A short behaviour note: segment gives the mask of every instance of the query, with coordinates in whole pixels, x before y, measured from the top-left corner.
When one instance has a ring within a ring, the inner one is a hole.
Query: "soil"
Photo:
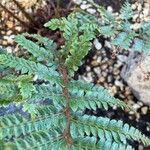
[[[132,115],[127,112],[122,110],[118,108],[115,110],[111,108],[110,107],[108,111],[106,111],[102,109],[98,109],[95,112],[91,110],[86,110],[86,113],[93,115],[100,116],[106,116],[113,119],[122,120],[127,123],[136,127],[143,133],[148,136],[150,136],[150,130],[148,133],[147,128],[148,127],[150,127],[150,112],[144,115],[141,114],[139,121],[136,121],[136,119],[135,115]],[[48,30],[43,30],[42,25],[49,20],[54,17],[54,12],[53,7],[49,5],[37,10],[36,14],[33,15],[37,17],[36,18],[35,22],[38,22],[37,26],[38,30],[38,33],[40,33],[42,35],[50,37],[56,41],[60,46],[63,42],[63,40],[61,37],[61,33],[57,32],[53,35],[53,32],[48,32]],[[119,11],[121,7],[126,0],[95,0],[97,3],[102,5],[106,7],[111,5],[114,10],[115,11]],[[60,10],[60,16],[65,16],[71,12],[71,9],[67,9],[67,12],[66,9],[66,5],[71,1],[67,0],[62,0],[61,2],[62,6]],[[78,77],[78,75],[82,75],[82,73],[86,71],[85,68],[86,64],[85,64],[81,66],[75,76],[75,79],[79,78]],[[87,59],[91,60],[95,53],[94,51],[90,51],[86,58],[85,59],[85,63]],[[131,143],[134,148],[138,150],[139,144],[138,142],[133,142]],[[34,33],[37,32],[37,30],[33,28],[32,28],[28,30],[30,33]],[[150,147],[146,148],[143,149],[145,150],[150,150]],[[141,110],[139,109],[138,111],[140,112]],[[100,41],[103,42],[105,41]],[[0,113],[1,115],[1,111]]]

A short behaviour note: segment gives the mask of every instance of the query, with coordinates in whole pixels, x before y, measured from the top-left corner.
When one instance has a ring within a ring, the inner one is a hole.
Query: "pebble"
[[[8,30],[6,34],[7,35],[11,35],[12,34],[12,30]]]
[[[148,108],[147,106],[143,107],[141,109],[142,114],[147,114]]]
[[[82,75],[82,79],[89,83],[93,82],[93,80],[92,73],[90,71],[87,75],[87,77],[83,76]]]
[[[7,20],[6,25],[9,29],[13,28],[13,24],[14,25],[12,21],[8,21]]]
[[[127,56],[123,55],[118,55],[117,57],[119,61],[124,63],[125,62],[127,61]]]
[[[133,5],[131,6],[132,10],[135,10],[137,8],[135,4],[131,4]]]
[[[101,63],[102,59],[101,55],[100,57],[99,55],[97,58],[97,63]]]
[[[141,106],[138,104],[136,103],[132,105],[133,109],[135,109],[136,112]]]
[[[82,0],[72,0],[78,5],[82,3]]]
[[[107,80],[108,83],[111,83],[113,79],[112,75],[108,75]]]
[[[107,11],[112,12],[113,12],[113,8],[110,6],[108,6],[107,9]]]
[[[145,8],[144,7],[143,12],[144,17],[147,17],[150,13],[150,8]]]
[[[95,66],[94,71],[97,75],[100,75],[101,74],[101,70],[100,67],[96,67]]]
[[[102,48],[102,44],[97,40],[99,39],[96,38],[93,43],[96,49],[99,50]]]
[[[89,4],[81,4],[80,8],[84,10],[85,10],[91,7],[91,5]]]
[[[12,47],[8,46],[6,49],[8,53],[12,53]]]
[[[107,64],[103,64],[101,67],[101,69],[105,71],[107,69],[108,65]]]
[[[142,6],[139,2],[138,5],[138,7],[137,8],[139,12],[142,10]]]
[[[107,72],[104,71],[101,73],[103,77],[107,77],[108,76]]]
[[[110,94],[113,96],[117,93],[117,89],[116,86],[113,86],[108,89]]]
[[[96,10],[91,8],[88,8],[87,11],[88,12],[91,14],[95,14],[96,12]]]
[[[91,67],[90,66],[86,66],[86,71],[89,72],[91,71]]]
[[[105,81],[105,77],[101,76],[100,76],[98,80],[98,83],[103,83]]]
[[[121,90],[125,89],[124,88],[124,86],[122,82],[118,80],[115,80],[115,85],[119,87],[120,87]]]
[[[125,94],[124,92],[125,96],[127,96],[131,94],[131,91],[129,87],[127,85],[125,88]]]
[[[106,40],[105,41],[105,47],[107,47],[111,49],[112,47],[110,42]]]
[[[115,75],[119,75],[120,72],[121,71],[116,68],[114,68],[113,73]]]

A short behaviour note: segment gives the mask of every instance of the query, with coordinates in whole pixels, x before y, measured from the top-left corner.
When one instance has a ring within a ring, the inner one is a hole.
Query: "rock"
[[[103,64],[101,67],[101,68],[104,72],[107,68],[109,66],[107,64]]]
[[[84,10],[88,9],[88,8],[92,6],[89,4],[81,4],[80,8]]]
[[[80,3],[81,5],[82,0],[73,0],[75,3],[79,5]]]
[[[131,6],[132,10],[135,10],[137,8],[135,4],[131,4],[133,5]]]
[[[9,29],[13,28],[14,24],[12,21],[8,21],[7,20],[6,25],[8,28]]]
[[[113,12],[113,8],[110,6],[108,6],[107,9],[107,11],[112,12]]]
[[[145,106],[141,108],[142,115],[143,113],[144,115],[147,114],[148,108],[149,107]]]
[[[93,69],[96,74],[99,75],[101,74],[101,70],[100,67],[96,67]]]
[[[96,49],[99,50],[102,48],[102,44],[97,40],[99,39],[96,38],[93,43]]]
[[[8,46],[6,49],[8,53],[12,53],[12,47]]]
[[[122,91],[124,86],[123,83],[121,81],[117,80],[115,80],[115,85],[119,87],[120,87],[120,88]]]
[[[110,42],[106,40],[105,41],[105,47],[107,47],[111,49],[112,47]]]
[[[126,81],[128,85],[131,89],[136,98],[146,104],[150,105],[150,56],[148,55],[140,54],[136,52],[131,52],[126,63],[126,64],[123,68],[121,72],[121,77]]]
[[[144,8],[143,13],[145,18],[146,17],[150,14],[150,9],[148,8]]]
[[[135,108],[136,112],[141,106],[135,103],[132,107],[133,107],[134,110]]]
[[[114,80],[113,79],[112,75],[109,75],[107,78],[107,82],[110,83]]]
[[[92,8],[88,8],[87,11],[88,12],[91,14],[95,14],[96,12],[96,10]]]
[[[107,77],[108,76],[107,72],[104,71],[101,73],[103,77]]]
[[[113,96],[117,93],[117,89],[116,86],[112,86],[114,87],[110,87],[108,90],[111,96]]]
[[[142,10],[142,5],[139,3],[137,8],[139,12]]]
[[[101,76],[100,76],[98,80],[98,83],[103,83],[105,81],[105,77]]]
[[[123,55],[118,55],[117,57],[120,62],[126,62],[127,58],[127,56]]]
[[[91,67],[90,66],[86,66],[86,71],[89,72],[91,71]]]

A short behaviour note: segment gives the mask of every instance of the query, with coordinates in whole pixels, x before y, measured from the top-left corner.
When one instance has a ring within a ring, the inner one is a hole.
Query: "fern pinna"
[[[80,65],[82,60],[87,54],[92,44],[91,41],[99,34],[107,36],[116,35],[113,44],[127,48],[133,39],[125,35],[126,32],[122,26],[119,26],[119,30],[122,28],[122,32],[118,34],[117,28],[112,28],[111,22],[113,22],[115,27],[116,22],[110,19],[110,14],[107,13],[104,8],[98,6],[101,14],[104,18],[103,24],[99,23],[95,17],[89,15],[84,12],[70,14],[67,18],[53,19],[44,25],[53,30],[59,29],[63,34],[66,43],[58,50],[56,44],[50,39],[36,35],[24,34],[16,36],[16,41],[26,52],[24,58],[15,54],[8,54],[3,50],[0,51],[0,68],[1,72],[0,89],[0,102],[1,106],[6,106],[13,103],[23,107],[24,115],[18,112],[11,114],[7,114],[0,117],[0,149],[7,150],[31,150],[35,149],[44,150],[65,150],[69,149],[74,150],[97,150],[101,149],[108,150],[129,150],[134,149],[129,145],[127,140],[135,140],[143,142],[145,146],[150,145],[150,139],[133,127],[130,126],[122,121],[101,117],[90,116],[84,113],[85,108],[96,110],[97,107],[107,109],[115,105],[124,109],[132,110],[133,109],[123,102],[109,95],[107,91],[102,87],[89,83],[85,83],[82,81],[76,81],[71,78]],[[147,37],[147,31],[145,34],[142,29],[143,36]],[[122,14],[126,13],[123,8]],[[124,41],[125,46],[120,43]],[[112,30],[108,34],[107,31]],[[126,19],[125,22],[129,25]],[[143,26],[143,29],[148,27]],[[93,2],[92,4],[97,7]]]

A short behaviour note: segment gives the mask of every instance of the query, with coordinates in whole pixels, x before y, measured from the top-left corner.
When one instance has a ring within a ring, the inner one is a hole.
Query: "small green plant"
[[[123,21],[118,25],[113,16],[102,7],[98,6],[92,2],[93,5],[99,9],[103,22],[99,22],[96,17],[90,15],[84,12],[75,12],[71,14],[66,18],[54,19],[44,25],[52,30],[59,29],[63,34],[65,41],[65,43],[59,50],[54,42],[48,38],[37,35],[24,34],[16,36],[16,41],[23,49],[27,51],[24,55],[24,58],[15,54],[8,54],[2,49],[0,53],[0,68],[1,72],[0,89],[0,102],[1,106],[6,106],[13,103],[23,106],[23,110],[26,112],[26,116],[19,113],[9,114],[0,117],[0,149],[7,150],[23,150],[27,149],[52,150],[96,150],[100,149],[109,150],[129,150],[133,149],[128,143],[127,139],[140,141],[144,143],[145,146],[150,145],[150,139],[144,135],[138,130],[130,126],[122,121],[101,117],[90,116],[84,113],[85,108],[96,110],[98,108],[103,108],[107,110],[109,106],[111,107],[115,105],[124,109],[132,110],[133,109],[123,102],[109,95],[107,91],[103,87],[81,81],[76,81],[72,79],[74,73],[82,63],[82,59],[86,56],[89,50],[92,45],[91,41],[99,34],[110,37],[114,37],[112,44],[116,45],[125,49],[128,49],[132,43],[134,48],[139,51],[143,50],[148,52],[147,48],[149,45],[147,37],[150,35],[146,25],[143,25],[141,29],[142,34],[138,34],[128,28],[129,24],[128,20],[130,17],[129,13],[130,9],[128,3],[122,8],[121,12]]]

